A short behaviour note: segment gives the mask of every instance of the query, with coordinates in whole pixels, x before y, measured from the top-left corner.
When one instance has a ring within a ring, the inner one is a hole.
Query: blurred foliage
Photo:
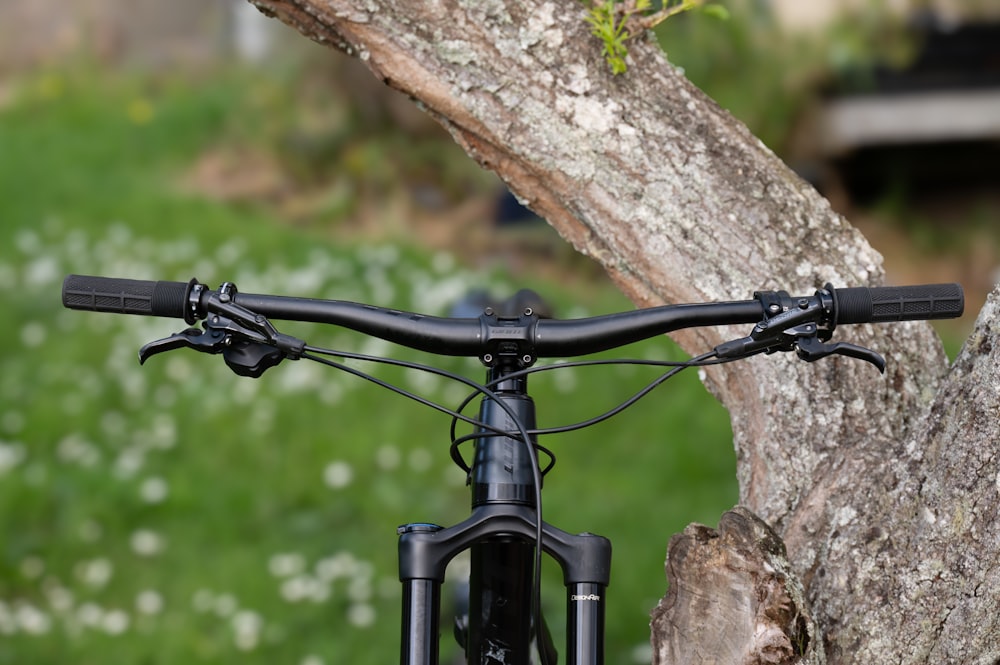
[[[821,31],[798,33],[784,30],[766,2],[748,0],[729,3],[730,20],[718,21],[699,12],[683,14],[657,28],[656,35],[669,60],[681,68],[691,81],[748,126],[751,132],[779,154],[787,151],[801,114],[808,104],[837,81],[847,78],[862,80],[876,62],[904,63],[912,53],[912,43],[899,21],[886,11],[883,2],[863,3],[854,11],[847,12]]]

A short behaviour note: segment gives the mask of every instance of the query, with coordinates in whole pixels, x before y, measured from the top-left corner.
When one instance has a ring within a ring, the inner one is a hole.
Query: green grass
[[[156,279],[234,280],[242,290],[348,299],[440,313],[470,286],[490,284],[498,291],[515,289],[511,275],[471,271],[450,257],[406,245],[348,242],[325,226],[297,227],[273,218],[262,206],[225,204],[183,193],[175,183],[204,150],[277,135],[295,103],[272,78],[219,71],[201,81],[102,75],[82,68],[25,77],[0,117],[0,269],[6,323],[0,335],[0,664],[13,663],[387,663],[397,658],[400,598],[395,565],[395,526],[406,521],[457,522],[468,510],[463,474],[448,460],[447,418],[353,378],[303,362],[282,364],[257,381],[236,377],[218,359],[181,351],[138,365],[135,351],[144,343],[182,329],[182,322],[67,311],[58,304],[61,279],[70,272]],[[691,375],[682,375],[619,418],[590,430],[545,441],[560,457],[546,484],[545,519],[571,532],[587,530],[609,536],[615,544],[607,643],[608,662],[630,662],[648,640],[648,613],[664,589],[662,566],[667,538],[690,521],[712,522],[737,500],[727,416]],[[533,378],[541,424],[560,424],[597,414],[656,376],[646,369],[588,369]],[[561,315],[608,312],[630,306],[608,286],[545,282],[529,284],[555,302]],[[320,326],[279,324],[279,328],[319,344],[431,361]],[[465,397],[464,388],[376,367],[373,372],[451,406]],[[638,357],[678,357],[675,347],[660,339],[628,350]],[[482,369],[470,361],[446,360],[443,366],[478,379]],[[560,588],[545,592],[555,622],[563,609]]]

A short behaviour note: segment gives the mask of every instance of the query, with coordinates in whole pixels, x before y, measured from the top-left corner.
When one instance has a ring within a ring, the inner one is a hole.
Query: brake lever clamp
[[[207,311],[213,313],[205,323],[206,328],[223,321],[225,328],[241,340],[272,347],[281,352],[282,356],[295,360],[300,358],[305,349],[305,342],[293,336],[280,333],[266,317],[237,304],[235,298],[237,291],[235,284],[227,282],[222,285],[218,292],[210,295],[205,305]]]
[[[758,291],[753,294],[763,308],[764,318],[756,324],[747,337],[723,343],[714,349],[719,358],[734,359],[761,352],[793,351],[795,339],[805,334],[813,335],[823,342],[829,341],[835,326],[831,321],[830,310],[831,302],[824,291],[817,291],[814,298],[794,298],[784,291]]]

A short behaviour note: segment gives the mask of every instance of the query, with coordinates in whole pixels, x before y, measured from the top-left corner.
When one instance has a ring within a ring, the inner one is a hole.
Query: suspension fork
[[[447,563],[460,551],[471,549],[470,602],[469,624],[464,642],[469,665],[526,664],[530,661],[532,587],[537,518],[531,450],[520,440],[493,433],[477,440],[469,481],[472,491],[472,515],[465,521],[448,529],[428,524],[412,524],[399,528],[400,579],[403,583],[402,665],[438,665],[441,588]],[[568,610],[566,662],[572,665],[601,665],[603,661],[605,590],[609,581],[611,548],[608,539],[590,534],[572,535],[543,523],[543,547],[562,567],[566,586]],[[525,378],[505,379],[495,368],[489,377],[507,410],[491,399],[483,399],[479,420],[503,431],[517,431],[512,414],[527,430],[535,427],[534,403],[526,393]],[[540,644],[544,629],[540,619],[537,628]]]
[[[400,526],[399,549],[400,578],[403,584],[403,611],[401,665],[438,665],[441,591],[447,565],[456,554],[499,536],[532,549],[535,535],[535,512],[525,506],[491,506],[478,507],[466,521],[448,528],[422,523]],[[565,664],[574,665],[603,665],[605,593],[610,577],[611,544],[606,538],[588,533],[573,535],[543,523],[543,547],[562,567],[567,601],[566,652]],[[495,639],[494,625],[488,623],[485,631],[471,627],[474,617],[470,614],[470,627],[466,643],[473,646],[473,639]],[[477,590],[470,584],[470,601],[479,596],[481,607],[494,591],[482,588]],[[527,595],[513,606],[524,615],[529,615],[530,583]],[[501,548],[491,550],[490,557],[503,557]],[[476,665],[491,665],[497,661],[480,659]],[[516,661],[509,659],[508,663],[526,664],[528,660]],[[494,649],[494,653],[501,653],[512,658],[512,654]]]

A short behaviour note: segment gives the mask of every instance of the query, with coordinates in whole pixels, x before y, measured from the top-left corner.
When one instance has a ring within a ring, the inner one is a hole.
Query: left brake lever
[[[198,351],[210,353],[219,353],[223,351],[226,345],[226,335],[220,330],[202,330],[192,327],[168,337],[145,344],[138,352],[140,365],[144,364],[147,359],[158,354],[182,348],[191,348]]]

